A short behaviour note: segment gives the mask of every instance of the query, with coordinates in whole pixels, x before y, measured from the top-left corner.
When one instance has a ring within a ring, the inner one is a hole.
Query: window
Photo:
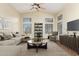
[[[59,22],[57,25],[57,27],[59,34],[62,34],[62,22]]]
[[[45,18],[45,22],[49,23],[53,22],[53,18]]]
[[[5,30],[6,32],[16,32],[20,30],[18,29],[18,19],[17,18],[3,17],[0,18],[0,30],[3,30],[3,31]],[[15,20],[15,21],[14,21]],[[16,29],[15,28],[16,28]],[[14,29],[15,29],[15,30]]]
[[[45,33],[47,34],[52,32],[53,30],[53,18],[45,18]]]
[[[53,24],[45,24],[45,33],[51,33],[53,30]]]
[[[2,18],[0,18],[0,31],[2,28]]]
[[[31,18],[24,18],[23,21],[23,26],[24,32],[29,33],[31,33]]]
[[[58,20],[57,29],[60,35],[61,33],[62,35],[62,26],[63,20],[62,22],[63,18],[63,14],[60,14],[57,19]]]

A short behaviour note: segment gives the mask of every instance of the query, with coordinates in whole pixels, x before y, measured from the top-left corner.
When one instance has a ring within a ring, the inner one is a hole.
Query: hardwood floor
[[[31,50],[27,50],[27,53],[23,54],[23,55],[28,55],[28,52],[30,52],[29,55],[32,55],[33,52],[33,55],[36,55],[39,56],[40,55],[40,56],[78,56],[78,54],[77,54],[78,53],[72,50],[69,48],[66,47],[58,42],[56,44],[55,42],[51,41],[48,42],[48,49],[47,50],[44,50],[44,49],[39,49],[39,51],[38,54],[35,53],[34,49],[33,50],[31,49]],[[20,47],[21,45],[24,46],[26,43],[22,43],[22,44],[20,44]],[[31,51],[31,52],[30,51]]]
[[[48,49],[39,49],[37,54],[35,49],[27,49],[27,43],[24,43],[24,42],[18,45],[12,46],[13,45],[9,46],[0,46],[0,56],[78,56],[78,54],[74,51],[64,46],[59,43],[56,43],[52,41],[48,41]]]
[[[67,52],[71,55],[74,56],[78,56],[78,53],[75,51],[63,45],[59,42],[57,42],[58,45]]]

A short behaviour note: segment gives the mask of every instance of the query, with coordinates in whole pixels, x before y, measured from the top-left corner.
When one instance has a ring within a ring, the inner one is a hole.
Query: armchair
[[[49,38],[51,41],[55,41],[56,43],[57,40],[58,32],[53,32],[52,35],[49,36]]]

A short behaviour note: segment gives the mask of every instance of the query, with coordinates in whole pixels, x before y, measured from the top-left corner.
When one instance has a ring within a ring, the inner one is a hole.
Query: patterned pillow
[[[13,37],[9,34],[3,33],[4,40],[8,40],[12,38]]]

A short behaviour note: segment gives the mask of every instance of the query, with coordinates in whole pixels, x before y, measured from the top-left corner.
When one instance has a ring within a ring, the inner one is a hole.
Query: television
[[[67,23],[67,30],[70,31],[79,31],[79,19],[76,20],[72,21],[71,21]]]

